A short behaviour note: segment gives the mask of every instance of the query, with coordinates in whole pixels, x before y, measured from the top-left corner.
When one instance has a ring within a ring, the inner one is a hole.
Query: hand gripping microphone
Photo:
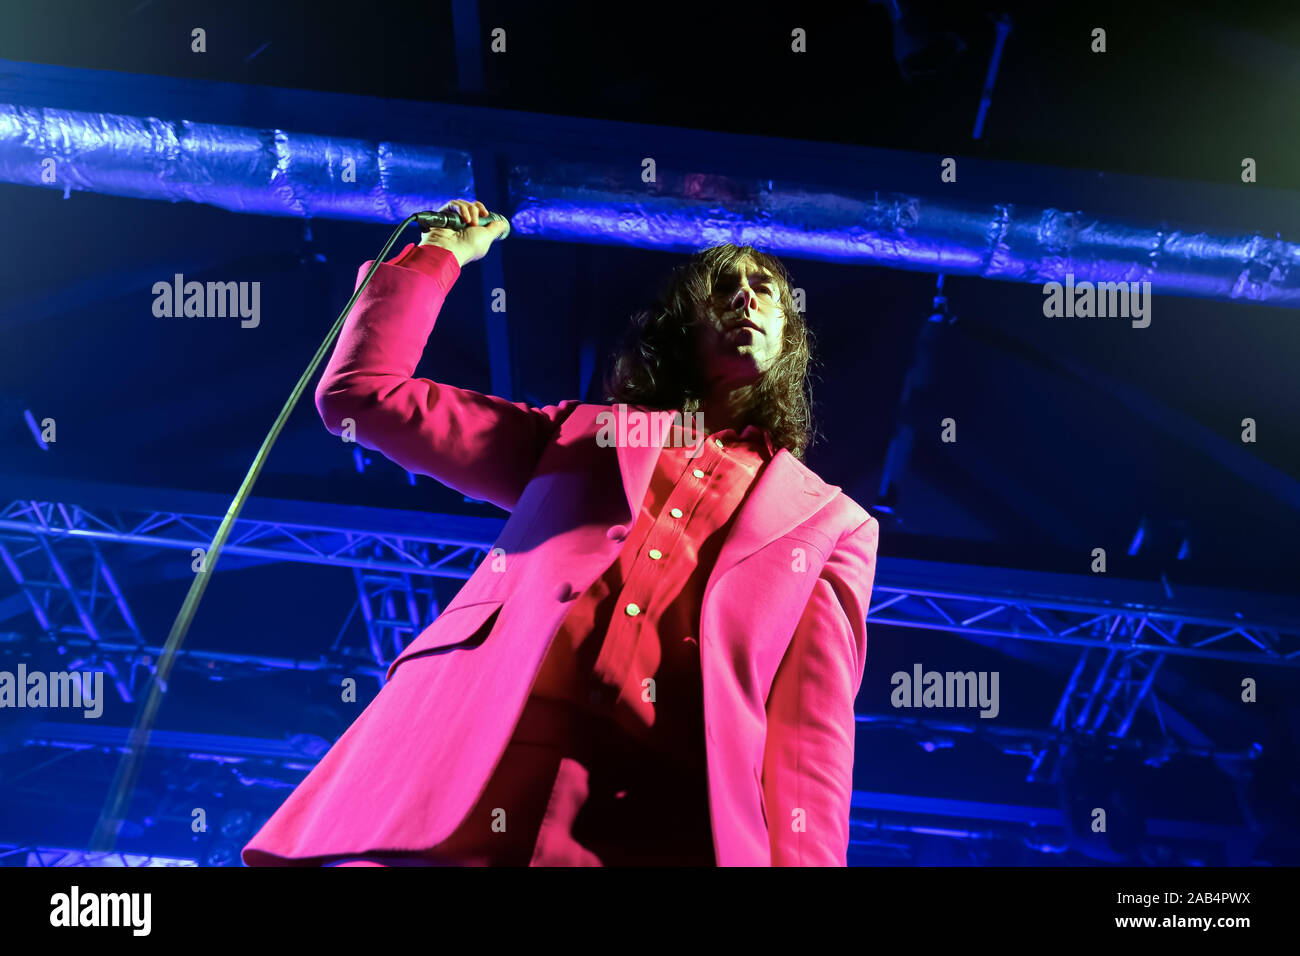
[[[439,212],[428,211],[415,214],[422,232],[435,228],[443,228],[461,231],[469,226],[456,212]],[[490,213],[479,218],[479,226],[490,222],[499,221],[506,221],[506,231],[498,238],[503,240],[510,235],[510,224],[506,217],[497,213]]]

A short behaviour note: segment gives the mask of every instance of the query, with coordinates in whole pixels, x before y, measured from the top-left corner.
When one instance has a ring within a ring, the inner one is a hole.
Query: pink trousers
[[[642,744],[613,722],[594,717],[565,702],[529,698],[514,735],[485,790],[465,820],[447,840],[423,853],[378,853],[329,861],[329,866],[715,866],[704,762],[677,762]]]

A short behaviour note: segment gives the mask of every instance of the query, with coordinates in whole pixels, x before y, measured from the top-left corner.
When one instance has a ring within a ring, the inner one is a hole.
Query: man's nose
[[[752,310],[755,304],[752,290],[743,285],[738,288],[731,301],[730,305],[733,310],[739,310],[743,309],[747,311]]]

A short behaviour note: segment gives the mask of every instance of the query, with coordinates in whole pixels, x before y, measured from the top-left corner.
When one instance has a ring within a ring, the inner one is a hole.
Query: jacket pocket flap
[[[490,600],[447,608],[413,641],[402,651],[389,667],[387,677],[391,677],[397,665],[413,657],[422,656],[432,653],[444,653],[455,649],[477,647],[485,640],[495,622],[495,614],[503,605],[503,600]]]

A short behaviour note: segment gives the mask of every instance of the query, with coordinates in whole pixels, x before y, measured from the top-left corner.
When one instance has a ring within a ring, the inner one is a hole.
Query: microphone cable
[[[90,852],[112,852],[136,785],[154,722],[177,655],[185,639],[211,575],[231,530],[250,494],[282,429],[341,332],[342,327],[357,300],[406,227],[418,218],[423,230],[438,228],[464,229],[469,226],[454,213],[424,211],[411,214],[398,225],[345,306],[293,389],[262,444],[215,534],[174,623],[158,660],[148,696],[139,709],[130,734],[126,752],[119,762],[90,842]],[[479,219],[481,223],[505,219],[501,214],[493,213]],[[506,231],[500,238],[509,236],[509,222]]]

